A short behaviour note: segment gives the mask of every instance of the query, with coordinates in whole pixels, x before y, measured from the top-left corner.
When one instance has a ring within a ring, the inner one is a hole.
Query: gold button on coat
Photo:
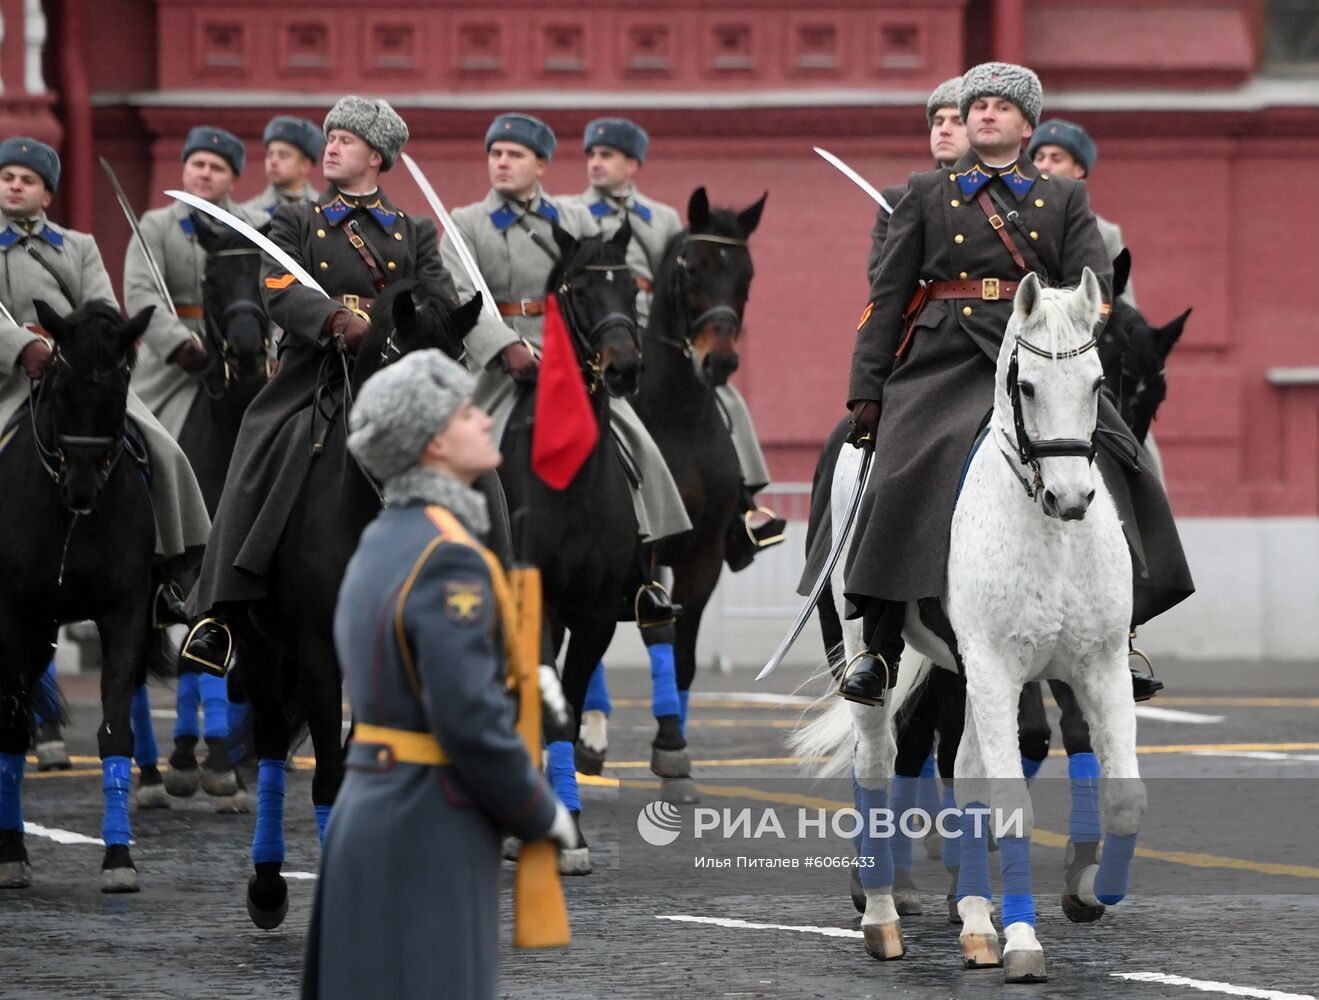
[[[394,261],[388,261],[387,264],[387,269],[391,271],[395,270],[397,265]]]
[[[971,316],[973,311],[971,306],[965,306],[962,311],[964,316]]]
[[[959,279],[968,279],[968,273],[964,271],[959,273]]]
[[[324,238],[326,235],[326,231],[323,229],[317,229],[317,236],[320,238]]]
[[[396,232],[394,235],[394,239],[398,241],[404,240],[402,233]]]
[[[1045,203],[1044,199],[1037,198],[1034,203],[1036,207],[1044,207]]]
[[[960,206],[960,200],[955,198],[951,200],[950,205],[955,208]]]
[[[1030,233],[1030,237],[1033,239],[1038,239],[1038,232],[1033,230]]]
[[[964,241],[964,236],[960,233],[955,235],[954,240],[955,243],[961,245]]]
[[[319,265],[321,270],[327,270],[329,266],[328,262],[322,261]]]

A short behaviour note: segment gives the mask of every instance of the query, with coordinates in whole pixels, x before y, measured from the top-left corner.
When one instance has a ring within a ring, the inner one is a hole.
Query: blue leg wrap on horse
[[[134,758],[139,768],[158,764],[158,744],[153,730],[150,703],[146,684],[136,687],[133,693],[131,707],[131,716],[134,740]]]
[[[250,706],[245,703],[230,701],[228,707],[228,734],[234,738],[229,745],[229,755],[231,764],[237,766],[241,761],[244,755],[246,730]]]
[[[1000,851],[1000,869],[1002,880],[1002,920],[1004,928],[1013,923],[1023,922],[1035,927],[1036,917],[1032,894],[1030,859],[1029,852],[1030,842],[1028,837],[1001,837],[998,842]]]
[[[652,686],[652,709],[654,718],[680,715],[680,705],[677,687],[674,651],[671,643],[658,642],[647,647],[650,663]]]
[[[556,795],[569,811],[580,811],[581,803],[576,778],[573,743],[569,741],[558,741],[548,744],[547,776]]]
[[[260,759],[258,769],[257,814],[252,844],[252,859],[254,863],[273,862],[282,862],[285,858],[284,819],[285,787],[285,761],[281,759]]]
[[[611,713],[612,707],[607,688],[604,663],[600,661],[593,672],[589,682],[583,705],[583,711],[599,711],[607,716]]]
[[[227,738],[230,730],[229,723],[229,703],[227,693],[227,681],[223,678],[208,673],[200,675],[200,692],[204,713],[204,732],[207,740]]]
[[[961,839],[956,836],[945,836],[942,841],[942,855],[941,860],[945,867],[954,868],[960,865],[961,849]],[[956,814],[957,807],[953,787],[944,787],[943,792],[943,811]],[[942,827],[952,832],[960,829],[960,819],[954,815],[950,815],[942,821]]]
[[[1099,807],[1099,788],[1100,766],[1094,753],[1077,753],[1068,757],[1071,801],[1069,825],[1069,836],[1075,842],[1093,843],[1100,841],[1101,829]]]
[[[1120,903],[1127,893],[1131,866],[1138,834],[1116,835],[1110,833],[1105,836],[1099,867],[1095,880],[1095,897],[1107,907]]]
[[[972,802],[968,804],[961,818],[961,850],[957,897],[959,901],[969,896],[993,898],[988,865],[988,840],[991,817],[984,804]]]
[[[935,754],[932,752],[922,767],[920,774],[920,782],[918,790],[918,806],[933,819],[941,809],[941,788],[939,779],[937,775]]]
[[[901,820],[904,814],[916,808],[920,779],[902,775],[895,775],[893,781],[893,797],[894,831],[891,842],[891,852],[894,869],[912,869],[912,840],[903,832]]]
[[[200,700],[200,678],[196,672],[186,672],[179,675],[176,693],[176,719],[173,736],[176,741],[182,736],[201,737],[197,719]]]
[[[21,791],[26,765],[25,754],[8,754],[0,753],[0,830],[21,830],[23,826],[21,803]]]
[[[326,805],[315,805],[314,808],[318,829],[319,842],[323,845],[328,824],[332,810],[332,806]]]
[[[1034,778],[1041,768],[1044,762],[1043,759],[1037,760],[1028,757],[1022,756],[1021,761],[1023,771],[1026,781],[1029,782]]]
[[[857,794],[856,805],[861,817],[863,828],[861,833],[862,843],[858,857],[874,859],[867,866],[863,866],[858,870],[862,888],[868,891],[892,886],[894,867],[889,838],[871,833],[882,833],[886,828],[882,814],[887,808],[887,793],[880,789],[868,789],[854,784]]]
[[[690,689],[686,690],[682,690],[678,691],[680,728],[685,738],[685,726],[688,716],[690,696]]]
[[[38,706],[46,706],[52,711],[57,711],[60,704],[60,693],[56,677],[55,663],[53,659],[40,678],[41,694],[35,701]],[[47,720],[43,712],[38,707],[34,714],[38,725],[44,724]]]
[[[128,811],[128,799],[131,788],[131,761],[123,755],[103,758],[103,786],[105,809],[102,830],[102,838],[107,846],[130,844],[131,829]]]

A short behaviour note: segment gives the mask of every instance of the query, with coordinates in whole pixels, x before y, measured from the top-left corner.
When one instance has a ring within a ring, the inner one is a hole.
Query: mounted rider
[[[210,360],[204,342],[203,283],[207,254],[194,230],[197,222],[188,206],[179,202],[146,212],[140,219],[141,233],[175,303],[173,311],[160,293],[138,239],[131,238],[124,259],[124,292],[126,309],[131,316],[149,305],[156,308],[142,342],[133,376],[133,388],[173,437],[178,438],[201,385],[201,375]],[[245,149],[240,138],[222,129],[201,125],[189,130],[183,149],[182,189],[258,225],[268,221],[263,213],[252,213],[235,204],[230,197],[233,185],[245,166]]]
[[[109,276],[93,236],[57,226],[45,216],[60,178],[60,159],[53,148],[30,137],[13,137],[0,144],[0,197],[6,226],[0,233],[0,258],[3,262],[3,303],[19,327],[0,315],[0,428],[6,427],[20,409],[26,413],[30,382],[40,378],[52,360],[52,349],[37,320],[34,302],[41,299],[63,316],[97,300],[119,308]],[[152,504],[157,527],[153,622],[160,626],[186,621],[182,603],[167,584],[199,561],[210,527],[202,495],[185,455],[133,390],[128,391],[127,412],[145,442]]]
[[[639,325],[648,326],[655,277],[669,245],[685,228],[676,209],[640,194],[634,180],[646,160],[650,135],[639,125],[627,118],[599,118],[588,123],[583,133],[583,150],[586,156],[589,187],[578,199],[596,220],[604,237],[612,237],[627,219],[633,231],[626,258],[638,284],[637,306]],[[726,558],[734,570],[746,568],[759,550],[783,541],[786,521],[771,515],[760,523],[751,525],[759,511],[753,496],[769,484],[770,476],[745,400],[733,385],[726,383],[715,390],[741,468],[742,488],[737,515],[727,534]]]
[[[1088,265],[1108,288],[1111,269],[1082,184],[1039,171],[1020,148],[1038,122],[1044,98],[1038,78],[1029,68],[990,62],[964,74],[958,105],[967,127],[972,150],[953,167],[911,175],[907,194],[894,209],[871,298],[859,325],[848,394],[854,442],[875,441],[874,464],[846,570],[845,592],[854,617],[862,617],[866,653],[850,665],[839,687],[844,698],[877,704],[895,680],[907,602],[916,601],[935,630],[952,637],[937,601],[944,589],[951,519],[959,476],[972,441],[992,405],[996,361],[1019,278],[1034,270],[1053,285],[1075,285]],[[1135,572],[1133,624],[1143,622],[1183,600],[1193,589],[1167,500],[1144,453],[1109,402],[1099,400],[1098,461],[1127,533]]]
[[[546,282],[560,255],[552,233],[555,224],[577,239],[599,234],[596,220],[576,198],[549,198],[540,184],[558,144],[554,133],[546,123],[523,113],[497,115],[484,137],[491,190],[482,201],[454,210],[452,219],[496,301],[503,323],[484,314],[465,340],[469,366],[479,376],[474,399],[495,419],[494,440],[502,442],[518,387],[536,381],[541,345]],[[628,456],[629,475],[634,483],[633,498],[642,539],[650,542],[691,529],[682,500],[661,453],[627,401],[611,399],[611,423],[621,448]],[[450,235],[446,232],[441,242],[441,255],[465,298],[475,287],[461,265]]]
[[[196,590],[189,597],[189,608],[199,617],[186,642],[183,656],[220,675],[227,671],[233,646],[228,622],[234,613],[268,594],[267,570],[313,459],[311,443],[314,400],[324,367],[331,371],[327,387],[341,406],[342,369],[323,362],[339,350],[353,356],[367,331],[373,299],[392,282],[415,277],[426,293],[457,303],[453,283],[440,260],[435,222],[400,211],[378,185],[379,175],[393,166],[408,136],[407,125],[386,101],[348,95],[336,103],[324,120],[325,146],[323,172],[330,185],[317,201],[279,206],[275,213],[269,237],[318,280],[329,297],[301,284],[281,265],[268,259],[262,267],[262,291],[271,320],[284,331],[279,347],[280,369],[246,411]]]
[[[316,200],[320,194],[310,182],[310,174],[324,152],[325,140],[321,128],[306,118],[281,115],[271,119],[264,130],[263,139],[265,151],[264,168],[269,185],[262,193],[242,204],[251,213],[263,212],[271,217],[280,205]]]

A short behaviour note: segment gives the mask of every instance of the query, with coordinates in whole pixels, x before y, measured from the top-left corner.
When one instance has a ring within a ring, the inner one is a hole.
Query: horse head
[[[200,378],[205,389],[212,398],[219,398],[232,391],[251,397],[268,380],[270,371],[269,321],[260,292],[261,252],[243,237],[227,227],[212,226],[193,213],[194,232],[207,255],[203,281],[203,311],[206,342],[212,360]],[[268,223],[259,230],[264,233],[269,229]]]
[[[437,289],[418,279],[410,278],[391,284],[373,303],[370,328],[358,349],[353,376],[354,392],[374,372],[405,354],[418,350],[438,348],[452,358],[459,359],[464,351],[463,340],[479,320],[483,296],[478,292],[466,303],[455,305]]]
[[[739,366],[738,343],[742,331],[743,315],[754,272],[747,241],[758,225],[769,193],[741,212],[711,208],[704,186],[694,190],[688,204],[688,228],[670,243],[661,272],[667,275],[668,292],[676,305],[683,349],[691,359],[698,376],[709,387],[723,386]]]
[[[1108,325],[1121,327],[1127,332],[1114,383],[1116,404],[1122,417],[1139,441],[1144,442],[1157,411],[1167,394],[1165,370],[1167,358],[1181,334],[1191,310],[1187,310],[1161,328],[1152,328],[1142,314],[1132,306],[1116,300]]]
[[[34,392],[33,432],[42,464],[60,490],[63,504],[76,515],[92,512],[123,450],[125,414],[132,368],[136,359],[136,343],[148,326],[154,307],[148,307],[126,322],[110,303],[93,302],[63,318],[45,302],[37,299],[34,304],[39,322],[53,341],[53,353],[49,368]]]
[[[1093,333],[1103,307],[1102,290],[1094,273],[1086,267],[1079,287],[1070,290],[1043,288],[1035,274],[1029,274],[1020,282],[998,360],[994,415],[999,445],[1030,498],[1039,500],[1046,515],[1064,520],[1082,519],[1095,495],[1093,464],[1099,395],[1104,376]]]
[[[557,297],[561,313],[592,393],[602,381],[611,396],[628,398],[638,391],[642,364],[637,324],[636,301],[637,284],[626,260],[626,251],[633,234],[627,220],[609,240],[596,235],[579,240],[555,224],[553,233],[561,254],[548,279],[546,295]]]

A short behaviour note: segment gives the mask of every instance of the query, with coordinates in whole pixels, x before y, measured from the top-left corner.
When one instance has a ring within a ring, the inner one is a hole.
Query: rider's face
[[[207,151],[198,151],[191,154],[183,165],[182,187],[186,192],[210,202],[218,204],[229,195],[236,175],[227,161],[218,155]]]

